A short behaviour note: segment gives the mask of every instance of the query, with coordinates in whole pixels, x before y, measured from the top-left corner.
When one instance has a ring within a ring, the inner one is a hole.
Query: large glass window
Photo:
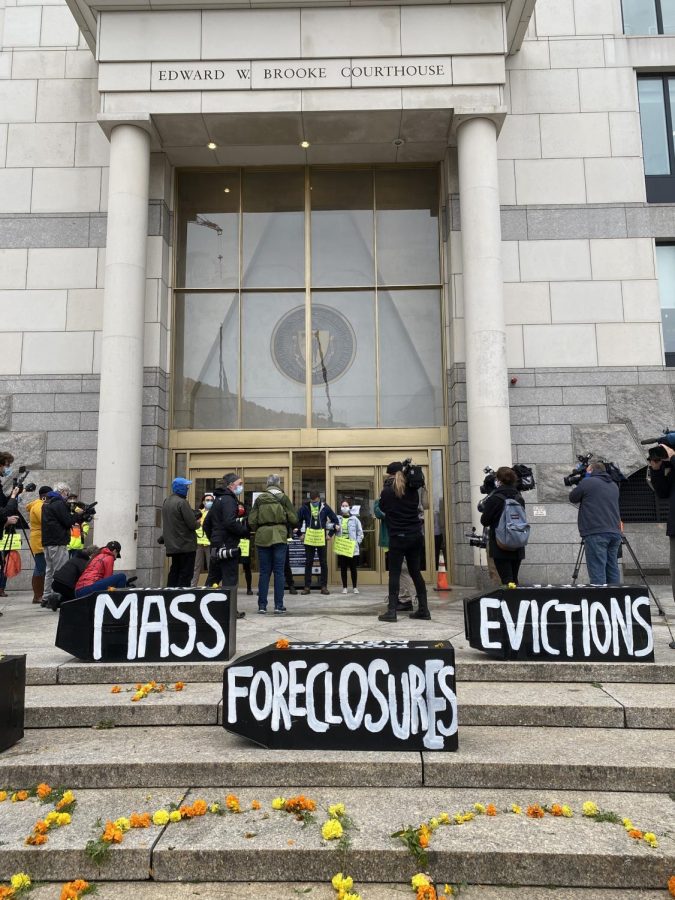
[[[173,424],[175,428],[221,429],[342,428],[434,426],[444,422],[442,348],[442,302],[438,221],[438,172],[436,168],[366,168],[253,170],[179,174],[175,319]]]
[[[646,180],[647,198],[649,202],[675,202],[675,156],[673,136],[673,123],[675,116],[675,79],[667,76],[646,76],[638,78],[638,91],[644,164]]]
[[[657,273],[659,288],[663,336],[666,366],[675,366],[675,244],[656,244]]]
[[[627,35],[662,35],[675,34],[675,0],[622,0],[624,32]]]

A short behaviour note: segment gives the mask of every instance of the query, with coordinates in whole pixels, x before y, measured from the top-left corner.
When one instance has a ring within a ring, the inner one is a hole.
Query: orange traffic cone
[[[437,582],[436,591],[451,591],[448,581],[444,557],[442,550],[439,555],[439,566],[437,576]]]

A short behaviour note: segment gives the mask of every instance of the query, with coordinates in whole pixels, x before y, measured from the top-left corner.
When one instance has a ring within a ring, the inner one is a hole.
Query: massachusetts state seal
[[[356,337],[351,325],[343,315],[333,308],[312,303],[312,383],[317,384],[333,382],[342,376],[350,367],[354,359],[356,347]],[[299,383],[305,383],[305,306],[298,306],[284,315],[277,324],[271,337],[271,353],[276,366],[286,376]]]

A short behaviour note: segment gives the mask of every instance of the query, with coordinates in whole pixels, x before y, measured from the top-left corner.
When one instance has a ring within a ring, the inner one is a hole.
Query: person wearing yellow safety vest
[[[32,579],[33,603],[40,603],[43,595],[46,566],[44,551],[42,543],[42,509],[47,494],[53,489],[49,486],[43,486],[39,488],[38,497],[25,505],[29,515],[30,534],[29,541],[34,558],[34,569]]]
[[[203,571],[208,571],[210,559],[210,549],[211,545],[209,539],[204,530],[204,521],[213,505],[215,498],[213,493],[207,492],[202,497],[199,507],[201,514],[199,525],[196,531],[197,547],[194,570],[191,585],[193,588],[198,586],[199,577]]]
[[[90,530],[90,525],[85,522],[79,523],[77,522],[72,525],[70,533],[70,540],[68,546],[68,551],[69,557],[73,557],[77,552],[83,549],[85,540]],[[68,498],[69,505],[73,503],[77,500],[77,496],[74,495]]]
[[[310,494],[310,498],[298,511],[299,526],[305,549],[305,584],[302,594],[310,594],[312,569],[315,553],[318,555],[320,566],[320,580],[321,594],[328,595],[327,581],[328,577],[326,546],[326,532],[339,530],[339,519],[331,507],[321,500],[319,489],[313,489]]]

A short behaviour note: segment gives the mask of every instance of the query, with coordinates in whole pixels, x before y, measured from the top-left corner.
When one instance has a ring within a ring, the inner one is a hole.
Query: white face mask
[[[213,505],[213,501],[212,500],[209,500],[205,501],[204,505],[206,509],[211,509]]]
[[[348,506],[342,506],[341,509],[341,513],[342,511],[343,515],[348,515],[350,510],[350,507]]]

